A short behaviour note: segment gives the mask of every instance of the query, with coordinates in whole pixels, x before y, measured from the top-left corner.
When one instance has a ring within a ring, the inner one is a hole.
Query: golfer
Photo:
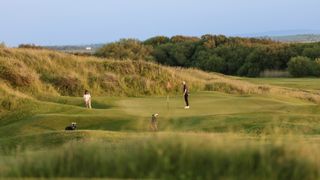
[[[190,108],[189,105],[189,99],[188,101],[189,91],[185,81],[183,81],[183,94],[186,106],[185,105],[185,109],[189,109]]]
[[[157,131],[158,130],[157,125],[157,118],[158,114],[153,114],[151,118],[150,125],[150,129],[153,131]]]
[[[88,90],[85,90],[83,97],[85,104],[86,108],[92,109],[91,108],[91,96]]]

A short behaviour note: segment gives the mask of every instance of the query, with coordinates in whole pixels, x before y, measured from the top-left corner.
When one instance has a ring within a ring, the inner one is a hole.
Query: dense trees
[[[174,66],[179,66],[186,67],[190,66],[191,61],[190,61],[194,53],[196,46],[193,42],[181,42],[179,43],[167,43],[156,47],[152,53],[156,61],[163,64]]]
[[[312,72],[312,63],[311,59],[306,57],[299,56],[297,57],[291,58],[289,62],[288,63],[288,69],[291,75],[298,77],[307,76],[311,74]]]
[[[301,56],[297,56],[299,57],[292,57],[288,63],[288,69],[291,75],[295,76],[295,77],[314,76],[320,76],[320,61],[318,58],[316,61],[312,61],[310,58]]]
[[[289,44],[276,42],[266,39],[243,38],[235,37],[228,37],[221,35],[207,35],[199,37],[175,36],[171,37],[159,36],[153,37],[144,41],[125,39],[118,42],[108,44],[97,51],[96,55],[104,57],[119,59],[133,59],[152,60],[165,65],[187,67],[195,67],[207,71],[218,72],[231,75],[235,75],[255,77],[259,76],[262,72],[275,70],[280,71],[288,70],[295,76],[304,76],[308,75],[319,76],[320,73],[317,68],[315,59],[320,57],[320,43],[295,43]],[[312,74],[310,69],[303,69],[308,71],[308,73],[305,72],[297,73],[297,68],[301,63],[304,58],[302,64],[305,64],[307,58],[313,65]],[[303,56],[306,58],[301,57],[294,59],[294,57]]]
[[[168,37],[162,36],[155,36],[157,37],[153,37],[146,40],[144,42],[145,45],[149,45],[154,46],[152,47],[158,46],[162,44],[165,44],[170,42],[170,39]]]

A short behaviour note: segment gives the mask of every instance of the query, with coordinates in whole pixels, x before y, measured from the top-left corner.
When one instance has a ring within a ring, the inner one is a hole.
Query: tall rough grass
[[[317,147],[302,148],[296,145],[282,143],[268,142],[263,142],[226,136],[222,137],[209,137],[206,135],[188,136],[184,137],[175,135],[159,136],[155,135],[147,138],[138,138],[130,142],[125,142],[113,144],[96,141],[84,141],[70,143],[65,145],[59,149],[47,151],[31,152],[24,152],[13,158],[13,160],[7,160],[6,163],[10,168],[4,170],[6,177],[81,177],[85,178],[94,177],[123,178],[150,178],[173,179],[289,179],[316,179],[320,177],[319,170],[319,155],[316,159],[312,160],[310,153],[318,154]]]
[[[198,91],[201,87],[197,80],[189,77],[192,75],[183,77],[178,74],[174,75],[169,69],[155,64],[142,61],[132,61],[128,60],[122,61],[95,58],[93,57],[82,57],[44,50],[18,49],[0,49],[0,78],[10,85],[14,88],[25,92],[38,93],[43,92],[47,94],[49,93],[74,96],[83,94],[84,89],[89,89],[93,95],[124,95],[128,96],[149,95],[163,95],[169,92],[176,93],[181,90],[181,84],[182,80],[188,81],[190,88]],[[172,85],[172,88],[167,90],[166,86],[169,81]]]

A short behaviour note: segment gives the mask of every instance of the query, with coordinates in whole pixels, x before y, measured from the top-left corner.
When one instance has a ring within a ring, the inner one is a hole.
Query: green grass
[[[24,135],[36,133],[49,132],[61,130],[71,122],[78,122],[79,129],[88,130],[133,131],[135,132],[148,131],[148,123],[150,118],[153,113],[160,113],[159,122],[161,131],[235,132],[253,132],[258,130],[262,133],[271,133],[274,129],[303,134],[316,134],[320,131],[319,116],[320,107],[310,102],[291,98],[274,98],[266,96],[250,95],[233,95],[214,92],[203,92],[190,95],[191,109],[185,111],[182,97],[178,96],[170,97],[168,103],[166,97],[135,97],[137,98],[116,97],[94,97],[93,107],[97,106],[99,108],[88,110],[83,107],[81,98],[63,97],[61,99],[57,98],[53,102],[41,101],[31,102],[20,110],[3,117],[0,123],[1,136],[14,135]],[[70,104],[61,104],[62,101]]]
[[[320,107],[319,80],[310,78],[298,79],[289,78],[271,79],[263,78],[255,79],[224,76],[220,74],[202,72],[197,70],[164,67],[151,63],[129,61],[119,61],[86,57],[79,57],[43,50],[4,49],[0,50],[0,178],[92,178],[139,178],[184,179],[320,179]],[[181,80],[186,80],[191,90],[190,101],[191,109],[185,110],[181,89]],[[93,109],[85,109],[81,95],[84,89],[89,87],[93,96]],[[158,113],[159,132],[150,132],[149,127],[150,118],[153,113]],[[77,122],[78,130],[73,132],[67,132],[63,129],[72,122]],[[172,89],[167,92],[166,85],[169,80],[172,84]]]
[[[0,122],[0,144],[3,161],[0,165],[0,169],[8,176],[13,177],[101,177],[124,178],[163,178],[192,179],[231,178],[294,179],[313,179],[319,176],[318,165],[307,152],[311,152],[319,159],[318,151],[320,140],[320,107],[316,104],[307,101],[285,97],[273,97],[257,95],[233,95],[216,92],[203,92],[190,95],[191,109],[185,111],[182,96],[171,96],[168,102],[166,97],[93,97],[94,104],[99,108],[90,110],[83,108],[81,98],[73,97],[47,98],[35,101],[28,101],[21,110],[4,115]],[[150,116],[154,113],[159,113],[159,133],[151,133],[148,128]],[[75,132],[66,132],[62,129],[71,122],[77,122],[79,129]],[[84,164],[91,164],[88,169]]]
[[[239,79],[251,82],[257,84],[265,84],[279,86],[292,88],[296,88],[308,90],[320,90],[320,78],[239,78]]]

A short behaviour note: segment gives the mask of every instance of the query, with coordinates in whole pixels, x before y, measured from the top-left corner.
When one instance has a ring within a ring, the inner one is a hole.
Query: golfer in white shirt
[[[89,90],[85,90],[84,95],[83,96],[86,108],[92,109],[91,108],[91,96],[89,92],[87,91]]]

